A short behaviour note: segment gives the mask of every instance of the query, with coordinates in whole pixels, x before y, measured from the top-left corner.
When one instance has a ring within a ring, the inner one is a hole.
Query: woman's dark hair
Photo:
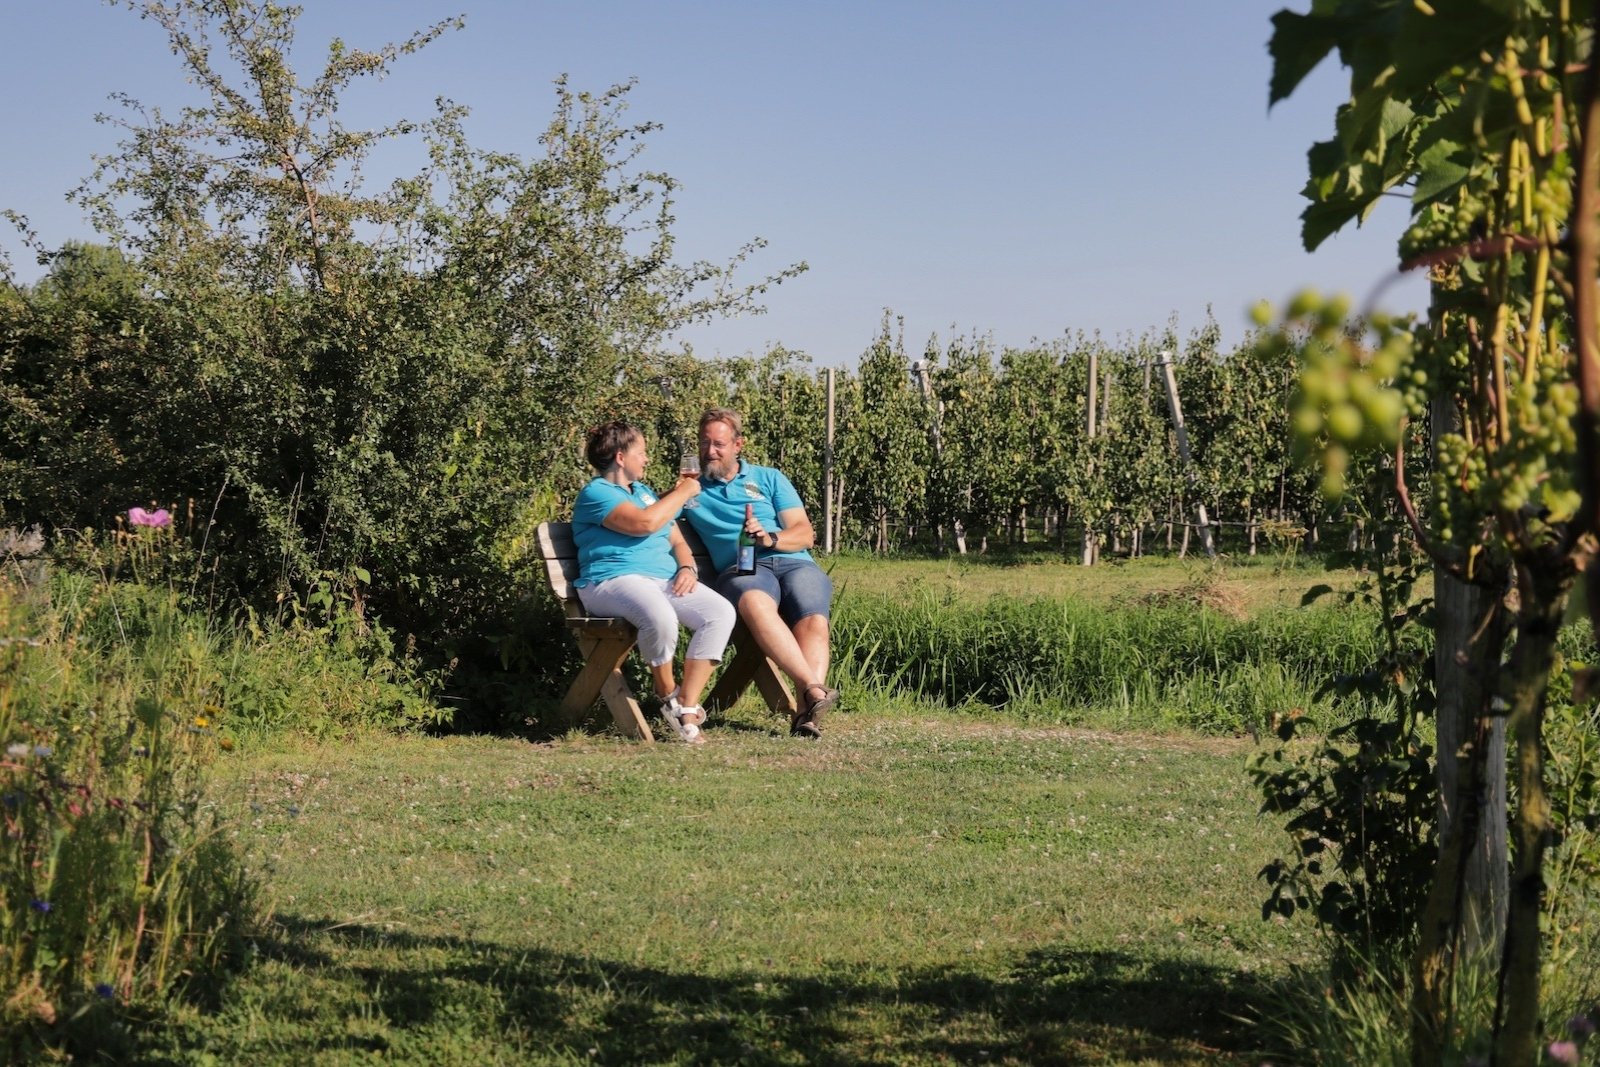
[[[596,426],[589,431],[585,449],[586,460],[598,471],[606,471],[615,461],[617,453],[625,449],[642,436],[642,431],[637,427],[623,420],[614,420]]]

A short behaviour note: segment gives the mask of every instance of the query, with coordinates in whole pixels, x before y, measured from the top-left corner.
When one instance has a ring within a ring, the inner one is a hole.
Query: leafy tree
[[[860,359],[855,403],[848,406],[838,451],[840,465],[852,489],[852,497],[861,514],[871,520],[873,550],[882,553],[890,548],[889,527],[922,517],[929,449],[923,403],[913,384],[902,338],[892,334],[889,314],[885,315],[878,337]]]
[[[959,523],[963,529],[984,539],[1001,521],[994,491],[994,473],[1002,463],[999,448],[1003,418],[998,408],[998,384],[994,356],[985,338],[957,339],[950,341],[943,354],[943,364],[930,358],[930,379],[940,418],[942,456],[929,481],[929,505],[935,522]]]
[[[1288,414],[1283,398],[1289,395],[1293,362],[1282,353],[1245,343],[1224,359],[1193,361],[1184,365],[1196,400],[1193,409],[1185,404],[1185,415],[1195,429],[1196,459],[1204,473],[1208,501],[1215,506],[1218,518],[1236,514],[1249,530],[1262,510],[1272,507],[1285,472],[1295,464],[1291,453]]]
[[[1026,435],[1020,471],[1027,479],[1020,504],[1033,503],[1053,511],[1062,518],[1060,533],[1064,545],[1073,538],[1081,546],[1083,537],[1090,538],[1096,552],[1116,505],[1113,473],[1108,462],[1111,421],[1103,416],[1108,398],[1104,391],[1115,375],[1106,346],[1097,338],[1078,336],[1075,344],[1004,353],[1001,364],[1008,383],[1015,387],[1007,391],[1017,409],[1014,416]],[[1097,434],[1092,440],[1088,437],[1088,406],[1093,395],[1096,404]],[[1068,533],[1068,516],[1076,529]],[[1093,394],[1090,389],[1091,374],[1095,378]]]
[[[1110,364],[1115,376],[1102,455],[1111,498],[1119,515],[1142,540],[1133,547],[1141,550],[1143,532],[1167,512],[1168,502],[1181,496],[1183,475],[1161,385],[1153,376],[1159,346],[1146,338],[1128,352],[1112,354]]]
[[[181,406],[173,405],[173,389],[182,387],[181,368],[168,367],[151,344],[152,309],[143,273],[117,251],[106,246],[73,243],[54,256],[48,274],[30,289],[8,289],[0,310],[0,509],[31,517],[50,515],[59,526],[97,526],[112,512],[184,489],[168,480],[164,473],[183,458],[183,448],[158,430],[163,420],[181,418]]]
[[[353,130],[339,120],[339,98],[357,79],[377,78],[457,24],[454,19],[372,52],[331,41],[320,74],[304,80],[291,67],[297,9],[259,1],[149,0],[128,5],[165,28],[183,70],[204,98],[170,116],[127,99],[116,122],[127,136],[76,194],[99,228],[145,281],[128,330],[91,328],[102,363],[160,374],[139,405],[89,381],[45,449],[26,453],[13,433],[3,460],[16,468],[65,470],[72,434],[98,426],[117,441],[162,441],[168,457],[135,480],[124,449],[95,478],[153,494],[216,500],[218,543],[238,589],[249,596],[335,585],[352,608],[373,607],[447,655],[518,601],[520,550],[535,518],[552,513],[584,475],[578,448],[584,426],[629,401],[636,373],[659,374],[656,346],[678,324],[758,308],[756,297],[804,266],[743,286],[734,277],[757,240],[722,265],[673,263],[673,179],[635,166],[653,124],[625,121],[627,85],[592,96],[556,83],[554,113],[532,157],[473,149],[463,132],[464,109],[445,101],[430,120]],[[63,356],[79,333],[6,324],[6,381]],[[428,160],[420,172],[372,189],[361,180],[374,146],[402,136],[419,140]],[[32,491],[7,505],[56,523],[69,520],[59,501]]]
[[[1024,540],[1028,508],[1056,502],[1060,494],[1054,479],[1064,478],[1073,425],[1082,423],[1082,399],[1072,405],[1070,387],[1063,383],[1058,354],[1040,348],[1018,349],[1006,348],[999,355],[993,414],[990,464],[985,470],[996,520],[1007,527],[1012,541]],[[1076,374],[1076,381],[1083,383],[1087,365]]]
[[[1600,589],[1591,543],[1600,526],[1600,471],[1595,434],[1600,407],[1596,207],[1600,204],[1600,65],[1593,62],[1594,14],[1590,5],[1456,3],[1441,7],[1376,0],[1354,0],[1274,17],[1272,101],[1282,99],[1334,48],[1351,71],[1351,101],[1338,110],[1335,139],[1312,147],[1304,229],[1308,247],[1369,212],[1384,191],[1410,183],[1413,221],[1401,245],[1407,261],[1429,268],[1435,297],[1431,324],[1414,334],[1376,315],[1370,333],[1352,337],[1342,306],[1307,297],[1289,309],[1305,338],[1280,333],[1274,343],[1303,351],[1296,433],[1319,457],[1335,490],[1353,453],[1389,450],[1394,498],[1444,579],[1477,588],[1477,595],[1441,603],[1441,610],[1470,613],[1459,622],[1472,637],[1457,660],[1481,666],[1461,692],[1462,769],[1444,807],[1440,856],[1422,920],[1413,987],[1412,1061],[1437,1063],[1448,1037],[1450,975],[1458,965],[1456,915],[1481,908],[1484,886],[1467,893],[1479,820],[1500,818],[1483,800],[1498,769],[1488,762],[1496,723],[1503,719],[1516,749],[1514,852],[1496,1018],[1495,1060],[1504,1063],[1534,1063],[1539,1021],[1544,856],[1553,836],[1545,778],[1544,716],[1550,681],[1559,661],[1555,642],[1572,584],[1583,570]],[[1431,415],[1435,422],[1430,510],[1414,501],[1400,422]],[[1510,616],[1500,593],[1514,582],[1517,606]]]

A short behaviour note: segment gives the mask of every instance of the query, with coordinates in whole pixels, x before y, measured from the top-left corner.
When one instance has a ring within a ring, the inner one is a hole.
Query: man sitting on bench
[[[776,469],[748,463],[739,456],[744,444],[741,415],[727,408],[709,408],[698,422],[702,493],[684,515],[704,541],[718,572],[718,590],[732,602],[764,654],[801,689],[799,707],[791,721],[792,735],[819,739],[822,716],[839,702],[839,691],[828,686],[832,582],[807,551],[815,542],[814,531],[800,497],[787,477]],[[735,567],[740,531],[753,534],[757,548],[755,573],[740,575]]]

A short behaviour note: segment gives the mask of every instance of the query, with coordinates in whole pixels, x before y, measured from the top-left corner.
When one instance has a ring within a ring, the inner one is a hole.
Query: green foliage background
[[[579,457],[585,428],[604,418],[627,417],[649,428],[661,482],[706,404],[729,404],[746,412],[750,457],[784,468],[820,523],[824,506],[826,373],[805,353],[782,349],[714,363],[671,345],[675,327],[709,317],[758,311],[761,294],[805,268],[740,281],[758,238],[719,263],[674,261],[673,179],[637,164],[655,125],[627,117],[628,85],[590,95],[557,82],[550,121],[528,155],[478,150],[466,139],[463,107],[441,100],[435,115],[356,130],[339,122],[338,99],[355,81],[382,75],[455,25],[445,21],[373,52],[334,42],[315,77],[289,69],[295,12],[271,5],[135,4],[167,29],[182,68],[205,98],[170,115],[132,100],[107,121],[122,139],[73,195],[98,228],[97,242],[33,249],[49,270],[35,285],[0,280],[0,522],[64,531],[114,528],[131,505],[172,507],[200,570],[185,591],[275,617],[296,609],[383,629],[434,665],[512,673],[560,673],[529,542],[537,521],[562,515],[588,474]],[[853,367],[836,367],[835,544],[883,551],[947,541],[958,522],[977,547],[1032,538],[1045,522],[1064,549],[1080,544],[1084,523],[1103,541],[1192,514],[1197,500],[1236,523],[1271,513],[1304,519],[1319,507],[1284,452],[1288,362],[1263,367],[1254,345],[1220,353],[1214,324],[1180,344],[1170,329],[1118,344],[1087,336],[999,351],[984,337],[929,338],[923,351],[932,397],[922,397],[897,323],[889,312]],[[1179,470],[1161,386],[1148,384],[1155,352],[1173,350],[1197,457],[1194,478]],[[399,138],[420,142],[428,162],[418,173],[361,181],[374,147]],[[1085,436],[1089,353],[1103,374],[1101,434]]]

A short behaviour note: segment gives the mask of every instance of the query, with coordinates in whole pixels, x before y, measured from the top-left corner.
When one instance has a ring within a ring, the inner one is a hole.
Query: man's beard
[[[737,474],[739,460],[735,459],[725,461],[703,461],[703,469],[706,474],[719,481],[727,481]]]

